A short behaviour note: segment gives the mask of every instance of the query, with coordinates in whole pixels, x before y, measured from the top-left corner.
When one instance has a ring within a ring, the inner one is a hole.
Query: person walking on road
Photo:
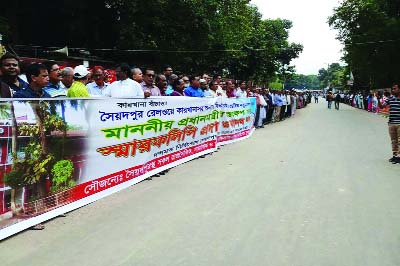
[[[326,99],[328,103],[328,109],[331,109],[333,99],[333,95],[332,92],[328,92],[327,97],[326,95]]]
[[[379,101],[379,107],[382,108],[388,106],[390,107],[389,116],[388,129],[389,127],[389,133],[391,140],[392,147],[393,157],[389,159],[389,162],[396,164],[400,164],[400,153],[399,155],[400,149],[400,90],[398,84],[394,84],[392,87],[392,96],[387,99],[383,104]]]
[[[315,102],[313,103],[318,103],[319,98],[318,100],[319,96],[318,93],[315,92],[314,95],[314,100]]]
[[[341,99],[340,93],[337,93],[335,97],[335,109],[338,110],[339,110],[339,106]]]

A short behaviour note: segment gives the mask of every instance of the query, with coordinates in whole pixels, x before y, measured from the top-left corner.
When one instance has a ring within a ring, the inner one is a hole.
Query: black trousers
[[[291,117],[291,105],[287,105],[286,108],[287,108],[286,113],[286,117]]]
[[[266,117],[267,123],[273,122],[272,121],[272,117],[274,109],[274,107],[273,107],[269,109],[267,109],[267,119]]]
[[[282,105],[281,107],[280,116],[280,120],[284,119],[285,118],[286,106],[287,105]]]
[[[260,115],[260,106],[257,106],[255,119],[254,126],[257,127],[258,122]]]

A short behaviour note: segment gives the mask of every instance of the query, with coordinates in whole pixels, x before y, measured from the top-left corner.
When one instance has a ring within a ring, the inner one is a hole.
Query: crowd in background
[[[330,108],[330,102],[335,102],[335,108],[338,103],[344,103],[351,106],[355,108],[361,109],[369,112],[379,114],[377,113],[389,114],[389,106],[386,106],[380,109],[380,104],[385,103],[392,95],[389,90],[379,90],[381,91],[367,92],[347,92],[349,93],[337,92],[335,93],[329,92],[325,95],[328,102],[328,108]]]

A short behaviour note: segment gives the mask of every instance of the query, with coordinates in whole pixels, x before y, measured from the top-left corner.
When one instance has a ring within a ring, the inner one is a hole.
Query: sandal
[[[41,224],[38,224],[30,228],[32,230],[41,230],[45,229],[45,226],[44,225],[40,223]]]

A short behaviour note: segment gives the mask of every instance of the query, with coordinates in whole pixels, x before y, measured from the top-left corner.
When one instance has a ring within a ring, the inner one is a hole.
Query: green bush
[[[61,160],[57,162],[56,162],[53,167],[51,171],[52,173],[52,191],[56,191],[74,186],[76,182],[71,179],[73,171],[73,163],[69,160]]]
[[[24,185],[24,174],[22,170],[18,169],[14,169],[9,172],[10,173],[5,174],[3,179],[5,184],[8,186],[10,186],[12,188],[16,188],[23,187]]]

